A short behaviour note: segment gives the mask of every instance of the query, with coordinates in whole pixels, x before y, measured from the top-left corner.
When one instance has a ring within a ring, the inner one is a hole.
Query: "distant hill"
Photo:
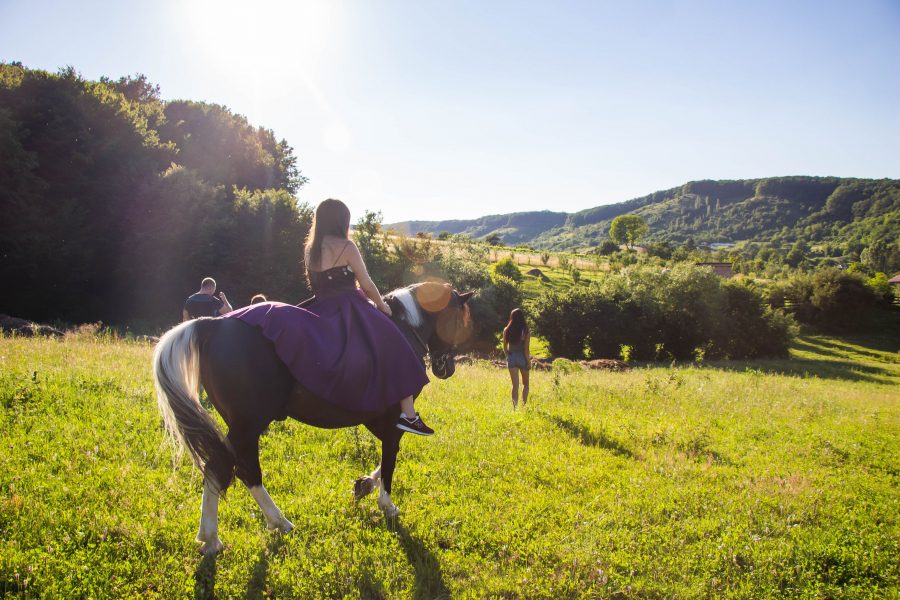
[[[650,240],[680,242],[692,238],[698,242],[781,241],[833,242],[841,245],[870,243],[878,238],[893,242],[900,238],[900,180],[793,176],[742,180],[696,181],[616,204],[601,206],[573,213],[541,211],[486,216],[478,219],[442,221],[412,221],[388,224],[384,227],[408,234],[419,232],[461,234],[481,239],[495,233],[508,245],[523,245],[556,250],[584,250],[598,245],[607,238],[611,221],[621,214],[632,213],[642,216],[650,226]]]
[[[570,215],[564,212],[534,211],[497,215],[492,215],[470,220],[420,221],[410,221],[384,226],[409,235],[421,232],[460,234],[475,238],[483,238],[495,233],[501,236],[507,245],[531,244],[534,239],[546,232],[565,225]]]

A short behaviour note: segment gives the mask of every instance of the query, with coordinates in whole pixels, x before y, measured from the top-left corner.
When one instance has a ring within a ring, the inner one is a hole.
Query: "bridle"
[[[445,367],[447,360],[456,355],[456,341],[460,327],[460,311],[458,305],[454,317],[454,329],[450,339],[454,341],[448,345],[441,353],[436,356],[432,356],[433,367],[437,366],[438,370],[443,371]],[[422,337],[417,329],[408,323],[406,319],[398,316],[391,318],[401,329],[406,334],[408,339],[415,342],[421,349],[420,360],[425,366],[425,354],[431,355],[431,349],[429,345]],[[451,297],[458,302],[458,297],[455,291]]]

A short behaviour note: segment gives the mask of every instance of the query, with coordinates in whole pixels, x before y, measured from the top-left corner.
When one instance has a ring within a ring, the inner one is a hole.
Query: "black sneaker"
[[[425,424],[417,413],[415,417],[411,419],[401,415],[396,425],[396,427],[404,431],[419,435],[428,436],[433,434],[434,430],[429,427]]]

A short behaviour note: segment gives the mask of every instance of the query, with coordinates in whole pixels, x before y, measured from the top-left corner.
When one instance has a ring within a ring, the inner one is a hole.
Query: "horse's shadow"
[[[273,534],[265,549],[260,552],[256,562],[251,570],[244,597],[246,599],[260,599],[265,597],[266,586],[269,570],[269,562],[271,558],[275,556],[286,543],[286,536],[279,534]]]
[[[602,429],[598,431],[594,430],[587,425],[572,418],[567,418],[540,411],[541,416],[586,446],[598,448],[606,450],[617,456],[630,459],[636,459],[635,454],[627,447],[613,437],[609,435]]]
[[[451,598],[451,593],[444,580],[439,561],[436,555],[419,539],[413,536],[405,526],[397,519],[391,519],[388,525],[389,529],[395,533],[409,563],[414,568],[415,578],[413,597],[419,599]]]
[[[387,523],[388,529],[395,534],[402,550],[413,569],[415,577],[413,599],[430,599],[451,598],[451,593],[445,582],[438,558],[421,540],[411,534],[409,530],[397,519],[390,519]],[[260,551],[256,562],[252,568],[244,595],[246,599],[265,598],[271,558],[277,555],[286,542],[285,536],[273,535],[265,549]],[[198,600],[215,598],[216,569],[217,555],[203,557],[195,570],[194,598]],[[362,597],[384,597],[384,588],[374,578],[359,582],[359,591]]]
[[[273,535],[265,549],[261,550],[256,562],[251,570],[244,597],[249,599],[265,598],[266,586],[268,576],[270,559],[276,555],[285,544],[285,537],[281,535]],[[218,555],[203,556],[195,571],[194,599],[198,600],[215,598],[216,566]]]
[[[194,596],[195,600],[215,598],[216,565],[217,559],[217,555],[205,555],[201,560],[195,571],[195,575]]]

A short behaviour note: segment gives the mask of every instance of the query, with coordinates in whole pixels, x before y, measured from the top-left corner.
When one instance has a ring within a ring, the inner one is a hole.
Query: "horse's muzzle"
[[[442,354],[432,358],[432,371],[437,378],[446,379],[453,375],[455,371],[455,360],[453,354]]]

